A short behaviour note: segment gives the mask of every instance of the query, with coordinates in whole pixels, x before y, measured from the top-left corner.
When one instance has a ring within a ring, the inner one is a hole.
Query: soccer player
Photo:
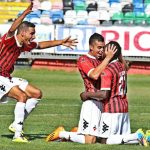
[[[126,93],[127,95],[127,73],[123,64],[118,61],[118,57],[119,57],[121,53],[121,49],[120,44],[114,41],[110,41],[106,46],[107,47],[110,45],[115,45],[117,49],[117,52],[115,53],[108,66],[102,71],[101,76],[101,87],[100,91],[94,92],[85,92],[81,93],[81,98],[83,101],[91,99],[94,99],[98,101],[101,101],[103,105],[102,104],[103,112],[101,118],[100,128],[100,132],[101,142],[106,144],[113,144],[114,141],[119,144],[118,140],[120,140],[121,134],[123,138],[125,134],[126,136],[127,134],[126,138],[129,144],[131,140],[132,142],[130,143],[138,143],[139,138],[140,139],[143,145],[147,145],[146,141],[144,138],[144,134],[142,130],[138,130],[136,134],[129,134],[131,133],[130,128],[130,122],[128,112],[128,103]],[[125,141],[120,141],[126,143],[127,143],[126,139]],[[117,136],[112,136],[114,135],[119,135]]]
[[[115,41],[111,41],[105,46],[107,47],[110,45],[115,45],[117,49],[117,50],[108,66],[102,71],[101,76],[101,90],[96,92],[86,92],[81,94],[81,96],[82,100],[85,93],[85,98],[89,99],[90,98],[94,98],[98,101],[102,100],[103,108],[103,112],[101,120],[101,128],[102,134],[101,132],[101,137],[107,138],[109,135],[116,134],[128,134],[131,132],[130,129],[130,124],[128,112],[128,103],[126,95],[127,91],[127,73],[123,65],[116,59],[120,56],[121,52],[121,48],[120,45],[116,42]]]
[[[140,129],[136,132],[132,134],[130,134],[130,124],[128,114],[128,106],[126,96],[126,72],[124,67],[122,63],[121,63],[117,60],[121,53],[121,48],[119,44],[115,42],[111,41],[106,47],[110,48],[113,44],[117,49],[117,52],[116,52],[111,60],[111,61],[104,71],[102,71],[101,76],[101,90],[99,91],[95,91],[83,92],[81,95],[82,100],[85,101],[83,104],[87,101],[91,100],[91,106],[87,104],[84,109],[88,109],[89,113],[86,111],[87,114],[82,113],[87,117],[89,115],[95,118],[98,116],[100,118],[94,120],[95,126],[93,126],[93,130],[90,130],[90,138],[93,134],[93,141],[90,143],[95,143],[96,137],[99,137],[99,142],[107,144],[124,144],[129,143],[127,144],[139,143],[145,146],[149,146],[146,140],[149,136],[147,136],[145,140],[145,138],[142,129]],[[58,138],[64,138],[68,140],[70,140],[74,142],[85,143],[89,143],[87,142],[86,141],[87,135],[78,130],[78,132],[68,132],[62,127],[58,127],[53,133],[48,136],[47,140],[51,141],[52,140]],[[97,102],[102,101],[103,103],[103,109],[104,113],[102,113],[102,119],[101,117],[98,103],[93,102],[95,99]],[[85,130],[91,124],[90,121],[86,123],[84,122],[82,125]],[[100,132],[97,132],[97,136],[94,131],[100,127]],[[94,103],[97,104],[97,109],[93,107]],[[97,121],[100,125],[96,126]],[[91,111],[91,107],[92,108],[94,109]],[[79,128],[81,128],[80,125],[79,123]],[[94,114],[90,113],[95,112]]]
[[[72,47],[76,45],[77,41],[76,39],[71,39],[71,37],[66,38],[62,40],[46,41],[41,42],[37,43],[32,41],[35,39],[35,25],[32,23],[23,20],[27,14],[29,14],[32,10],[33,6],[33,2],[31,0],[31,4],[28,7],[22,14],[22,15],[17,18],[11,26],[7,33],[3,36],[1,37],[0,48],[0,99],[4,101],[7,96],[16,99],[17,101],[14,112],[14,122],[9,126],[9,130],[13,132],[15,132],[13,139],[14,142],[28,142],[28,141],[22,134],[23,125],[24,119],[28,116],[38,103],[41,98],[42,98],[42,94],[41,90],[34,86],[29,84],[26,80],[19,78],[13,77],[12,78],[10,74],[13,72],[14,68],[14,64],[21,52],[30,51],[35,48],[40,49],[49,48],[55,46],[61,45],[66,46],[69,48],[74,48]]]
[[[84,82],[85,90],[85,91],[90,92],[94,92],[100,89],[100,74],[102,71],[107,65],[111,59],[115,52],[115,47],[113,46],[106,50],[106,56],[102,63],[101,60],[104,47],[105,45],[103,36],[97,33],[95,33],[90,37],[89,42],[89,46],[90,50],[89,50],[88,54],[84,55],[81,56],[78,61],[77,65]],[[98,129],[100,124],[101,112],[102,111],[101,104],[100,102],[93,100],[91,100],[83,102],[81,110],[79,125],[78,132],[82,134],[81,136],[75,136],[71,137],[72,140],[81,143],[95,143],[96,139],[97,138],[95,137],[99,135],[99,131]],[[53,134],[51,134],[47,137],[47,141],[53,140]]]

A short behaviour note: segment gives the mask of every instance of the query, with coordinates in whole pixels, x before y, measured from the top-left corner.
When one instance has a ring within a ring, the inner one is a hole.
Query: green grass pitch
[[[14,71],[14,76],[24,78],[28,80],[31,84],[35,85],[40,88],[43,92],[43,98],[38,106],[24,123],[24,127],[25,135],[29,138],[31,142],[26,144],[20,143],[14,143],[10,140],[12,140],[13,134],[8,131],[8,127],[14,118],[13,114],[15,103],[12,99],[8,104],[0,104],[0,150],[63,150],[113,150],[111,149],[118,150],[135,150],[148,149],[150,148],[145,148],[138,145],[100,145],[102,144],[85,145],[69,142],[53,142],[49,143],[45,141],[46,135],[52,131],[60,125],[64,125],[66,130],[69,130],[73,127],[78,125],[78,120],[81,106],[81,102],[79,96],[80,92],[84,91],[83,83],[78,72],[51,71],[47,70],[40,70],[22,69]],[[128,90],[129,108],[132,132],[135,132],[137,129],[142,127],[145,130],[150,129],[150,75],[128,75]]]

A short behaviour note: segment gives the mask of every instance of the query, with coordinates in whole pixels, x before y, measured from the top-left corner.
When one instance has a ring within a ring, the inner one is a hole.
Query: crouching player
[[[117,42],[111,41],[105,46],[113,45],[117,48],[117,52],[115,53],[108,66],[102,71],[101,76],[101,88],[99,91],[95,92],[85,92],[81,93],[81,98],[84,102],[85,101],[90,99],[103,102],[102,103],[103,113],[102,113],[100,125],[100,134],[97,138],[97,140],[98,138],[100,143],[107,144],[134,144],[139,143],[144,146],[148,146],[148,142],[150,142],[150,131],[149,129],[146,133],[146,137],[142,129],[137,130],[137,132],[131,134],[130,131],[130,123],[128,113],[128,102],[126,96],[126,71],[123,65],[119,62],[117,58],[120,56],[121,52],[121,48],[119,44]],[[47,141],[52,141],[59,138],[66,138],[64,139],[70,140],[74,142],[85,143],[85,136],[79,132],[66,132],[63,127],[59,127],[52,133],[47,137]],[[86,127],[89,124],[85,124]]]

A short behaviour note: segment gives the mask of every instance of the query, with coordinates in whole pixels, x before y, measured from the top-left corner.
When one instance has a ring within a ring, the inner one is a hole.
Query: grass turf
[[[138,145],[100,145],[102,144],[85,145],[69,142],[53,142],[49,143],[45,142],[46,135],[52,131],[60,125],[64,125],[66,130],[70,130],[72,127],[77,126],[81,105],[79,95],[84,89],[82,81],[78,72],[51,71],[47,70],[37,70],[23,69],[14,71],[14,76],[19,77],[25,78],[32,84],[40,88],[43,92],[43,98],[38,107],[36,108],[25,122],[24,126],[24,130],[31,143],[24,144],[22,143],[14,143],[10,140],[12,140],[13,134],[8,131],[8,127],[14,118],[13,113],[15,105],[15,102],[11,100],[6,104],[0,104],[0,150],[45,150],[49,149],[54,150],[92,150],[97,150],[101,149],[106,150],[113,150],[111,149],[120,150],[124,150],[126,149],[131,150],[146,149]],[[133,132],[142,127],[145,130],[150,129],[150,99],[149,101],[150,94],[149,90],[150,86],[150,75],[128,75],[128,91],[129,107],[131,123],[131,128]]]

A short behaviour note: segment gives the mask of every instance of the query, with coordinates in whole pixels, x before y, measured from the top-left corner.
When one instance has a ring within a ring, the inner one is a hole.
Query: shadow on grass
[[[31,140],[40,139],[44,139],[48,136],[45,134],[24,134],[24,135],[27,139],[33,141]],[[5,134],[1,135],[1,137],[8,138],[8,139],[12,139],[14,135],[15,134]]]

